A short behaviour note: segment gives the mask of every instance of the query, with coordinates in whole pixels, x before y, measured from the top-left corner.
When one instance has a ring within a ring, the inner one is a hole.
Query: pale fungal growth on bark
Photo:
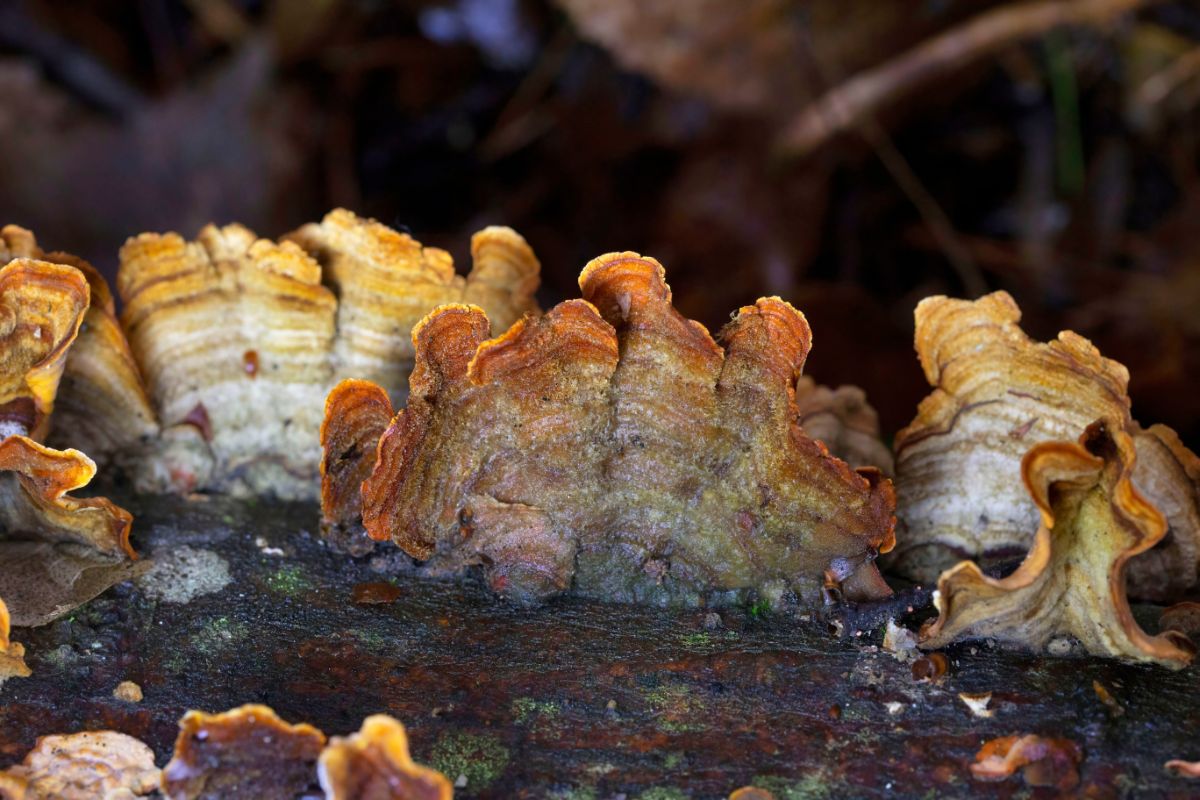
[[[1020,462],[1031,447],[1046,441],[1075,441],[1089,424],[1102,419],[1111,430],[1132,435],[1139,459],[1132,481],[1165,514],[1171,531],[1158,547],[1132,560],[1128,570],[1130,595],[1162,601],[1177,597],[1197,584],[1200,559],[1200,463],[1171,430],[1157,425],[1145,431],[1131,421],[1127,369],[1105,357],[1087,340],[1067,330],[1049,344],[1035,343],[1019,328],[1020,311],[1010,296],[1001,291],[972,302],[941,297],[925,298],[916,309],[916,349],[933,392],[921,402],[916,419],[896,436],[896,485],[898,498],[899,544],[888,565],[913,580],[931,583],[941,570],[966,557],[986,567],[1018,559],[1029,549],[1040,514],[1020,483]]]
[[[508,228],[487,228],[471,242],[475,266],[467,278],[456,275],[449,255],[375,222],[338,209],[321,223],[308,225],[278,243],[260,239],[243,226],[206,227],[192,243],[174,234],[141,234],[123,247],[117,283],[125,307],[121,319],[147,383],[162,435],[134,458],[135,483],[141,490],[186,492],[197,489],[298,499],[317,495],[320,429],[323,398],[341,377],[369,377],[400,397],[412,362],[410,329],[430,309],[445,302],[476,301],[506,324],[532,309],[540,265],[522,238]]]
[[[4,800],[95,800],[101,798],[116,800],[130,800],[151,795],[158,789],[160,772],[155,766],[153,750],[141,741],[125,734],[112,731],[90,731],[73,734],[40,737],[35,748],[27,754],[23,762],[0,773],[0,797]]]
[[[879,419],[875,409],[868,403],[865,392],[857,386],[840,386],[834,389],[818,384],[810,376],[799,376],[796,385],[796,400],[800,416],[799,421],[807,434],[825,444],[832,454],[855,467],[874,466],[890,478],[894,473],[893,456],[881,439]]]
[[[791,591],[809,602],[836,588],[853,599],[889,594],[872,561],[893,545],[894,501],[890,484],[874,467],[855,471],[804,432],[798,423],[794,386],[810,347],[810,333],[803,315],[777,297],[743,308],[721,334],[722,347],[698,324],[676,313],[659,263],[623,252],[593,260],[579,277],[584,299],[564,302],[541,317],[527,318],[490,340],[488,317],[477,307],[453,304],[433,311],[413,332],[417,356],[407,405],[372,443],[390,410],[381,392],[362,384],[343,385],[330,397],[325,428],[325,522],[347,525],[358,509],[350,498],[360,481],[362,522],[373,538],[392,540],[436,574],[480,568],[494,591],[526,602],[569,590],[591,597],[653,603],[729,600],[750,589],[772,598]]]
[[[424,246],[407,234],[398,232],[374,220],[362,219],[341,208],[326,215],[322,222],[305,225],[285,238],[300,245],[323,265],[324,281],[337,293],[336,338],[333,349],[334,381],[349,378],[368,380],[384,387],[398,401],[403,399],[414,358],[411,328],[434,307],[447,303],[461,302],[479,305],[498,328],[506,328],[535,307],[534,295],[539,281],[540,265],[526,241],[510,228],[493,226],[476,233],[471,240],[472,271],[465,277],[457,275],[449,252]]]
[[[1042,517],[1029,553],[1014,573],[1002,579],[986,577],[974,562],[963,562],[940,575],[934,603],[940,615],[922,631],[921,647],[937,648],[963,637],[990,638],[1007,645],[1042,651],[1065,636],[1075,639],[1089,654],[1153,663],[1179,670],[1190,662],[1195,650],[1185,635],[1173,630],[1151,637],[1136,623],[1126,598],[1125,571],[1130,559],[1154,546],[1166,534],[1166,519],[1135,489],[1131,481],[1136,455],[1132,438],[1121,429],[1111,430],[1100,420],[1086,430],[1079,443],[1053,442],[1036,445],[1022,460],[1022,478]]]

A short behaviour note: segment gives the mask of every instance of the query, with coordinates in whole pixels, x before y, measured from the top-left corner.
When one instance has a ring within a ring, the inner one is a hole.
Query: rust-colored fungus
[[[31,231],[9,224],[0,230],[0,266],[15,258],[35,259],[73,268],[81,272],[88,286],[90,298],[78,334],[69,345],[54,401],[53,427],[47,439],[56,446],[78,448],[103,461],[118,450],[152,438],[157,432],[157,425],[137,368],[116,316],[112,293],[101,274],[86,261],[65,253],[47,253],[39,247]],[[38,432],[32,432],[35,439],[42,440]]]
[[[991,782],[1005,780],[1019,770],[1025,782],[1032,787],[1052,787],[1066,793],[1079,784],[1078,765],[1083,756],[1077,744],[1067,739],[1042,737],[1032,734],[1014,735],[990,740],[983,745],[971,767],[972,775],[978,780]]]
[[[376,445],[391,421],[394,411],[386,391],[369,381],[349,379],[338,384],[326,399],[325,414],[320,433],[323,456],[321,462],[321,492],[323,525],[347,527],[361,519],[361,486],[374,468]]]
[[[86,545],[104,554],[137,558],[128,541],[132,516],[103,497],[75,498],[67,492],[86,486],[95,475],[96,466],[86,455],[75,450],[59,451],[39,444],[24,436],[14,435],[0,441],[0,527],[9,537],[27,534],[42,540],[68,542]]]
[[[579,277],[584,299],[564,302],[541,317],[524,319],[490,341],[488,319],[478,307],[450,304],[431,313],[413,331],[416,354],[408,406],[392,420],[371,457],[362,455],[367,436],[344,431],[326,438],[327,476],[341,449],[374,463],[362,490],[363,523],[374,538],[392,540],[437,574],[479,567],[495,591],[528,601],[567,590],[615,600],[653,602],[729,600],[740,590],[757,590],[772,598],[791,590],[810,600],[837,585],[851,598],[876,597],[888,592],[872,561],[893,545],[894,499],[890,484],[876,469],[853,470],[804,433],[798,422],[793,388],[810,346],[810,333],[803,315],[777,297],[743,308],[722,332],[723,350],[700,325],[676,313],[660,264],[628,252],[594,259]],[[362,416],[372,431],[378,424],[383,401],[373,398]],[[330,408],[356,401],[349,391]],[[341,512],[327,505],[327,520]]]
[[[385,715],[374,715],[365,719],[359,732],[345,738],[334,737],[320,756],[318,767],[319,779],[327,800],[450,800],[453,793],[451,782],[438,771],[414,763],[410,757],[405,729],[401,723]]]
[[[0,435],[25,434],[41,441],[49,428],[49,418],[65,365],[68,349],[76,338],[89,302],[89,289],[84,275],[75,268],[29,258],[14,258],[0,268]],[[0,230],[0,243],[14,237],[13,225]],[[0,251],[0,262],[6,260]]]
[[[84,388],[98,411],[112,410],[103,381],[138,391],[136,371],[112,314],[112,298],[102,278],[88,264],[65,254],[43,253],[31,232],[13,225],[0,229],[0,407],[0,590],[17,625],[43,624],[137,571],[127,560],[135,557],[128,540],[130,515],[104,498],[74,498],[68,493],[89,484],[97,469],[89,457],[74,449],[57,450],[40,443],[54,425],[60,440],[96,444],[72,411],[73,401],[63,395]]]
[[[117,285],[125,305],[122,320],[136,359],[144,374],[162,431],[157,441],[134,458],[135,485],[142,490],[187,492],[196,489],[297,498],[316,496],[322,401],[339,378],[371,376],[389,392],[401,393],[411,362],[410,328],[431,308],[445,302],[476,299],[500,319],[511,320],[532,308],[539,267],[524,240],[507,228],[488,228],[473,239],[474,269],[467,279],[456,275],[450,256],[375,222],[338,209],[279,243],[259,239],[243,226],[205,227],[193,243],[173,234],[146,234],[130,239],[122,250]],[[199,409],[207,425],[196,425]]]
[[[325,735],[306,723],[292,725],[282,721],[269,706],[245,705],[219,714],[190,711],[182,718],[173,756],[162,772],[162,794],[171,800],[218,800],[222,798],[259,798],[300,796],[314,783],[315,765],[325,743]]]
[[[1067,330],[1049,344],[1035,343],[1019,328],[1020,311],[1008,293],[997,292],[973,302],[937,296],[923,300],[916,309],[916,349],[933,392],[922,401],[916,419],[896,437],[896,474],[900,543],[890,562],[895,570],[917,581],[932,582],[940,571],[966,557],[988,566],[1018,559],[1029,549],[1040,512],[1024,493],[1019,480],[1021,459],[1034,444],[1050,441],[1074,441],[1090,423],[1099,420],[1134,437],[1139,463],[1132,480],[1166,516],[1172,532],[1158,548],[1135,558],[1128,569],[1130,594],[1148,599],[1169,600],[1197,584],[1200,553],[1200,499],[1197,460],[1169,429],[1157,425],[1145,432],[1129,419],[1128,370],[1105,357],[1087,340]]]
[[[159,770],[155,767],[153,750],[141,741],[125,734],[112,731],[91,731],[74,734],[41,737],[22,763],[0,773],[0,800],[129,800],[153,794],[159,785]]]
[[[1132,557],[1157,543],[1167,531],[1164,517],[1135,489],[1131,481],[1136,455],[1132,438],[1122,430],[1111,430],[1100,420],[1087,429],[1078,444],[1053,442],[1036,445],[1022,460],[1022,479],[1043,517],[1028,555],[1015,572],[1003,579],[987,578],[974,562],[963,562],[940,575],[934,601],[940,615],[923,631],[921,646],[934,649],[962,636],[990,637],[1005,643],[1042,650],[1054,639],[1073,637],[1091,654],[1158,663],[1176,669],[1190,662],[1194,650],[1183,635],[1171,631],[1155,637],[1145,634],[1134,619],[1126,598],[1125,567]]]
[[[745,786],[736,790],[729,795],[729,800],[775,800],[775,796],[769,791],[763,788],[752,786]]]
[[[103,497],[76,498],[68,493],[87,485],[95,475],[95,463],[77,450],[56,450],[39,444],[24,436],[15,435],[0,441],[0,566],[0,594],[8,600],[16,624],[27,626],[44,624],[99,594],[115,583],[135,576],[145,567],[131,562],[136,556],[128,541],[132,515]]]
[[[358,733],[326,742],[324,734],[306,723],[291,725],[281,720],[270,707],[247,705],[217,715],[188,710],[182,719],[173,757],[161,772],[155,768],[153,751],[141,741],[121,733],[98,731],[41,737],[22,763],[0,773],[0,800],[127,800],[160,792],[170,800],[258,800],[324,796],[328,800],[450,800],[453,786],[443,774],[412,762],[403,725],[385,714],[367,717]]]
[[[9,678],[16,677],[27,677],[32,673],[24,661],[25,651],[23,645],[10,639],[11,627],[10,614],[4,601],[0,598],[0,685]]]
[[[891,476],[894,472],[893,456],[881,439],[878,415],[868,402],[864,391],[856,386],[839,386],[836,390],[816,383],[810,376],[800,376],[796,383],[796,401],[799,411],[801,425],[809,436],[825,444],[832,454],[855,467],[877,466],[884,475]]]

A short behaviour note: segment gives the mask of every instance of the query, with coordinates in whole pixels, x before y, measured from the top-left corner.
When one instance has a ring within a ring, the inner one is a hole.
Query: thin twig
[[[795,156],[810,153],[835,136],[854,128],[867,116],[937,78],[1014,44],[1065,26],[1100,24],[1112,18],[1158,1],[1150,0],[1038,0],[991,10],[925,41],[893,59],[851,78],[827,92],[803,110],[784,130],[777,145],[784,154]]]

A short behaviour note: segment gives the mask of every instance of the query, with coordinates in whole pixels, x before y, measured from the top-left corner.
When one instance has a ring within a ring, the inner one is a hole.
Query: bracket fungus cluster
[[[95,462],[77,449],[56,449],[43,443],[54,427],[57,438],[70,440],[70,419],[64,420],[58,401],[78,346],[96,347],[104,325],[85,327],[85,322],[105,313],[105,291],[91,288],[94,281],[103,282],[89,265],[62,254],[43,254],[31,233],[13,225],[0,232],[0,357],[0,595],[7,604],[3,616],[3,649],[11,659],[20,655],[8,640],[8,623],[32,625],[45,623],[135,572],[134,553],[129,543],[130,514],[102,497],[77,498],[68,494],[89,484],[96,472]]]
[[[854,599],[888,594],[873,559],[893,545],[894,497],[890,484],[875,468],[852,469],[799,427],[794,387],[810,347],[810,332],[803,315],[776,297],[741,309],[715,342],[704,328],[675,311],[661,265],[629,252],[594,259],[579,276],[583,299],[563,302],[542,316],[526,318],[491,340],[488,316],[475,306],[451,305],[434,310],[412,332],[417,352],[407,407],[393,417],[384,392],[360,381],[342,384],[329,396],[323,433],[324,511],[327,524],[350,524],[357,512],[373,539],[390,539],[436,574],[480,568],[495,591],[518,600],[537,599],[572,589],[580,595],[627,601],[680,602],[727,598],[750,588],[774,597],[787,590],[811,598],[835,586]]]
[[[1122,430],[1109,430],[1104,420],[1089,425],[1077,445],[1059,442],[1039,443],[1022,460],[1022,480],[1042,516],[1030,551],[1015,572],[1002,579],[986,577],[975,562],[963,562],[940,575],[935,601],[940,615],[922,632],[922,646],[936,649],[965,634],[1044,650],[1054,639],[1072,637],[1090,653],[1181,668],[1191,661],[1195,650],[1186,636],[1175,631],[1149,636],[1138,625],[1126,600],[1125,569],[1132,558],[1154,546],[1166,533],[1166,519],[1132,485],[1136,453],[1132,438]]]
[[[136,738],[113,731],[90,731],[67,735],[42,737],[23,762],[0,773],[0,800],[91,800],[95,798],[129,798],[156,795],[172,800],[261,800],[265,798],[323,797],[327,800],[451,800],[451,783],[443,774],[412,762],[404,725],[385,715],[368,716],[357,733],[327,741],[325,734],[306,723],[288,724],[267,706],[250,704],[217,714],[189,710],[182,719],[172,758],[161,771],[155,767],[153,750]]]
[[[1010,296],[1001,291],[972,302],[939,297],[923,299],[916,310],[916,350],[933,391],[920,405],[917,418],[896,437],[896,485],[898,498],[899,542],[890,567],[912,579],[932,583],[940,571],[967,557],[987,566],[1018,559],[1031,547],[1040,512],[1025,494],[1020,467],[1022,459],[1033,446],[1052,441],[1075,442],[1090,423],[1101,419],[1112,433],[1128,433],[1138,454],[1132,481],[1167,518],[1168,531],[1155,548],[1132,559],[1127,568],[1130,595],[1159,602],[1176,598],[1198,584],[1200,569],[1200,461],[1163,425],[1144,430],[1131,420],[1127,369],[1105,357],[1087,340],[1067,330],[1049,344],[1034,343],[1019,327],[1020,311]]]
[[[473,238],[474,269],[466,278],[456,275],[450,255],[379,224],[339,209],[277,242],[261,239],[240,225],[206,227],[192,243],[175,234],[143,234],[129,240],[122,250],[117,286],[124,305],[121,321],[145,380],[161,433],[133,461],[135,484],[140,490],[188,492],[194,489],[295,498],[314,497],[318,484],[319,436],[323,398],[340,378],[369,377],[400,397],[412,358],[409,330],[429,309],[447,302],[476,301],[507,324],[532,308],[540,265],[522,238],[508,228],[490,227]]]

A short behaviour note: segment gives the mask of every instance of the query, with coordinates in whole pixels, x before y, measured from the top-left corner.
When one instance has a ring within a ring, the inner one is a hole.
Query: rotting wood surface
[[[334,553],[316,538],[316,506],[213,499],[140,498],[126,503],[136,516],[134,543],[145,556],[161,557],[182,546],[216,554],[227,563],[232,582],[182,604],[155,598],[141,585],[122,584],[54,624],[14,632],[28,648],[33,678],[11,680],[0,689],[0,769],[21,759],[39,735],[108,727],[141,738],[166,762],[183,712],[190,708],[218,711],[249,702],[267,703],[288,721],[308,721],[329,734],[349,734],[369,713],[390,713],[408,726],[414,757],[460,782],[459,797],[643,798],[724,798],[736,787],[757,783],[780,799],[842,797],[1055,796],[1054,789],[1029,789],[1018,775],[995,785],[974,781],[968,768],[985,739],[1028,732],[1070,738],[1083,748],[1080,793],[1090,796],[1194,796],[1200,785],[1165,772],[1166,759],[1200,757],[1200,690],[1195,667],[1177,673],[1095,659],[1054,659],[997,653],[984,645],[959,645],[949,650],[951,672],[938,684],[916,683],[909,667],[877,648],[879,631],[839,640],[820,622],[739,610],[722,610],[720,626],[702,610],[668,611],[564,600],[531,611],[506,605],[476,586],[394,578],[400,594],[395,603],[354,604],[353,586],[389,577],[373,568],[404,561],[390,545],[358,560]],[[993,692],[991,718],[976,717],[958,697],[959,692]],[[138,705],[113,698],[113,689],[124,679],[141,684],[145,699]],[[1094,682],[1111,694],[1119,709],[1100,700]]]

